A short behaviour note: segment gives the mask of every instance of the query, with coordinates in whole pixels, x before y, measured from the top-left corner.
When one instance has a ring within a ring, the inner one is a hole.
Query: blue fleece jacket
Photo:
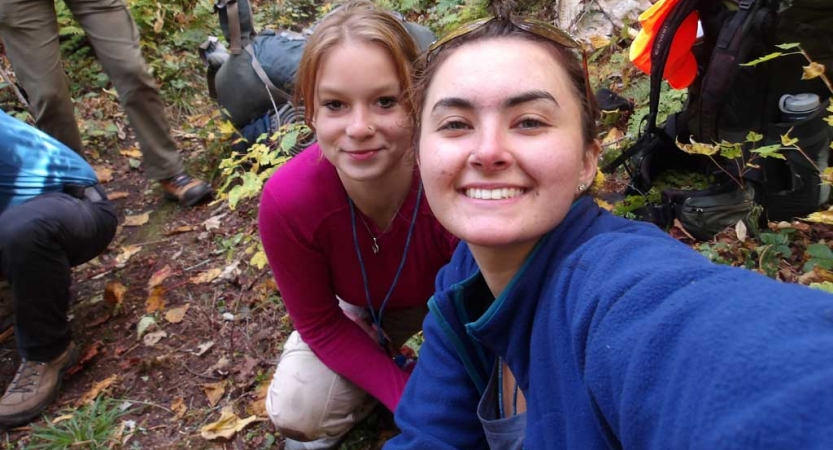
[[[418,363],[395,414],[402,434],[387,443],[385,449],[475,449],[488,448],[475,410],[497,355],[506,359],[528,402],[525,449],[790,449],[833,448],[833,296],[824,292],[777,282],[744,269],[716,265],[651,225],[614,217],[586,198],[576,203],[564,221],[541,241],[499,298],[493,300],[466,244],[460,244],[451,262],[437,276],[437,292],[429,304],[431,311],[424,324],[425,340]]]

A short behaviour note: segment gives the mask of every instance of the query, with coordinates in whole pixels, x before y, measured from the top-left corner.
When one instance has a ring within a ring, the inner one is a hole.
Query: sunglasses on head
[[[585,93],[589,102],[592,94],[590,86],[587,62],[587,55],[582,45],[566,32],[547,22],[524,16],[509,14],[508,17],[490,17],[477,20],[463,25],[445,35],[430,46],[426,54],[426,61],[430,62],[442,49],[445,45],[454,40],[477,30],[493,21],[500,20],[508,20],[511,24],[520,29],[548,40],[567,48],[579,51],[582,56],[582,62],[584,75]]]

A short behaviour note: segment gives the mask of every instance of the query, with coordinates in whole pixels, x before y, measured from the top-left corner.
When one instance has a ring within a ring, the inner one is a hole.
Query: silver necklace
[[[378,238],[389,231],[392,225],[392,224],[399,212],[397,211],[391,219],[386,228],[380,232],[378,236],[374,235],[369,225],[365,219],[363,214],[359,214],[360,219],[361,219],[373,242],[371,249],[374,255],[380,253],[380,247],[378,243]]]

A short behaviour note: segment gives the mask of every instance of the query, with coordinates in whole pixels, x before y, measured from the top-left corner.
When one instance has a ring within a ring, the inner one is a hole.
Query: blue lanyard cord
[[[422,193],[422,184],[420,183],[409,229],[407,236],[403,253],[399,266],[391,285],[381,305],[377,316],[373,306],[370,295],[368,279],[361,251],[358,244],[355,211],[355,207],[353,201],[348,197],[348,201],[350,209],[352,229],[354,245],[358,258],[368,306],[373,321],[377,328],[378,338],[379,343],[387,353],[387,345],[388,341],[384,334],[382,327],[382,318],[385,307],[392,294],[404,267],[419,210]]]
[[[498,396],[499,418],[504,418],[505,417],[503,401],[503,371],[504,365],[502,359],[498,357]],[[515,383],[513,395],[513,401],[512,416],[517,415],[517,408],[519,387],[516,379]]]

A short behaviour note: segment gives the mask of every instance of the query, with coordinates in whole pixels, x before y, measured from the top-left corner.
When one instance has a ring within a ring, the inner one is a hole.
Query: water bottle
[[[783,122],[795,122],[809,117],[819,109],[821,103],[819,96],[813,93],[802,93],[794,95],[786,94],[781,97],[779,101],[779,106]]]
[[[802,93],[794,95],[783,95],[779,101],[782,122],[789,123],[801,121],[810,117],[816,113],[821,106],[821,101],[818,95],[811,93]],[[827,125],[819,115],[816,121],[812,121],[814,125],[802,124],[803,127],[810,126],[812,130],[818,127],[818,131],[810,134],[820,137],[810,144],[805,141],[802,148],[807,156],[815,162],[817,168],[822,171],[828,167],[828,161],[830,153],[829,140],[821,137],[827,135]],[[829,198],[831,190],[829,185],[819,185],[818,205],[824,204]],[[800,147],[803,142],[799,142]]]

